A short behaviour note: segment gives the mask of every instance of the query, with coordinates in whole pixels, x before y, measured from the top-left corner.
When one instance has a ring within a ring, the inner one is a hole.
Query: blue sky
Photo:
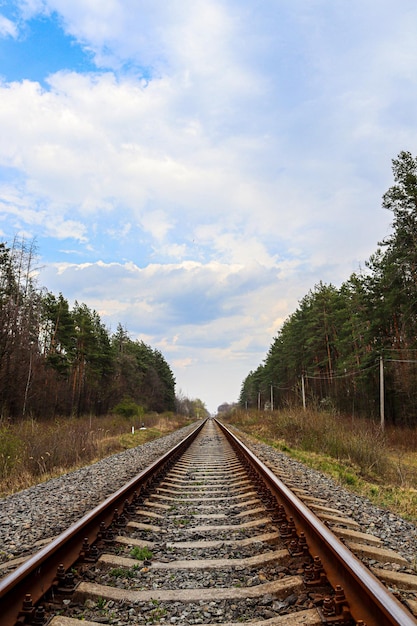
[[[29,0],[0,3],[0,238],[9,242],[17,235],[36,241],[41,259],[40,285],[96,309],[110,330],[122,323],[133,338],[139,338],[162,350],[177,378],[177,391],[203,400],[212,412],[224,401],[236,401],[243,378],[263,360],[275,334],[301,298],[321,280],[338,286],[360,267],[390,230],[391,216],[381,208],[381,196],[392,183],[391,161],[402,149],[417,153],[417,11],[415,0],[251,0],[102,0]]]

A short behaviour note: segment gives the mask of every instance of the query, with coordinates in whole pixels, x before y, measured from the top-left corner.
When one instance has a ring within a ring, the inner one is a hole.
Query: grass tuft
[[[151,550],[146,546],[142,547],[138,546],[134,546],[131,550],[130,552],[130,556],[135,559],[142,561],[153,558],[153,554]]]

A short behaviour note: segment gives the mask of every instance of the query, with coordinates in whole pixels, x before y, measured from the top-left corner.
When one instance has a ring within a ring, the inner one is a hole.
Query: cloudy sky
[[[203,400],[212,412],[224,401],[236,401],[244,377],[262,362],[275,334],[302,297],[321,280],[338,286],[360,267],[390,230],[391,215],[381,208],[381,196],[392,183],[391,161],[402,149],[417,154],[417,3],[413,0],[129,0],[0,0],[0,239],[9,242],[17,235],[36,241],[42,267],[39,282],[53,292],[95,308],[111,331],[121,322],[130,334],[163,351],[177,378],[177,392]]]

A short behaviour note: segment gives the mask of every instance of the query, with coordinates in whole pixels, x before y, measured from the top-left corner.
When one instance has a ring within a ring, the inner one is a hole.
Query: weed
[[[97,608],[101,610],[103,610],[105,607],[106,603],[106,599],[102,597],[99,597],[97,600]]]
[[[152,558],[153,554],[149,549],[147,546],[142,547],[138,546],[134,546],[131,550],[130,552],[130,556],[135,559],[142,561]]]
[[[166,609],[164,607],[160,606],[160,602],[156,599],[151,599],[151,604],[152,604],[154,608],[150,610],[148,615],[150,619],[151,623],[158,621],[166,615],[167,613]]]
[[[353,474],[347,471],[343,471],[340,475],[341,482],[352,486],[356,485],[358,481],[357,477]]]
[[[0,479],[8,479],[16,470],[23,452],[23,443],[8,427],[0,429]]]
[[[131,568],[126,568],[120,567],[116,568],[112,568],[109,573],[112,576],[116,578],[134,578],[136,575],[139,568],[140,567],[135,565]]]
[[[181,527],[186,526],[189,524],[190,524],[191,520],[187,518],[182,518],[178,519],[175,519],[173,522],[175,526]]]

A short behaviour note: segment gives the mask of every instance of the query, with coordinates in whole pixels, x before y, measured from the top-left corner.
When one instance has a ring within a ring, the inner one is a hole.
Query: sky
[[[130,335],[162,351],[175,376],[177,394],[201,399],[212,413],[224,402],[236,402],[244,378],[261,363],[284,320],[296,309],[300,300],[321,281],[338,286],[361,267],[391,230],[392,215],[381,208],[382,195],[393,183],[391,161],[404,149],[417,154],[417,2],[411,0],[174,0],[0,0],[0,240],[10,242],[17,236],[36,243],[39,259],[39,284],[70,301],[84,302],[98,313],[111,333],[120,322]]]

